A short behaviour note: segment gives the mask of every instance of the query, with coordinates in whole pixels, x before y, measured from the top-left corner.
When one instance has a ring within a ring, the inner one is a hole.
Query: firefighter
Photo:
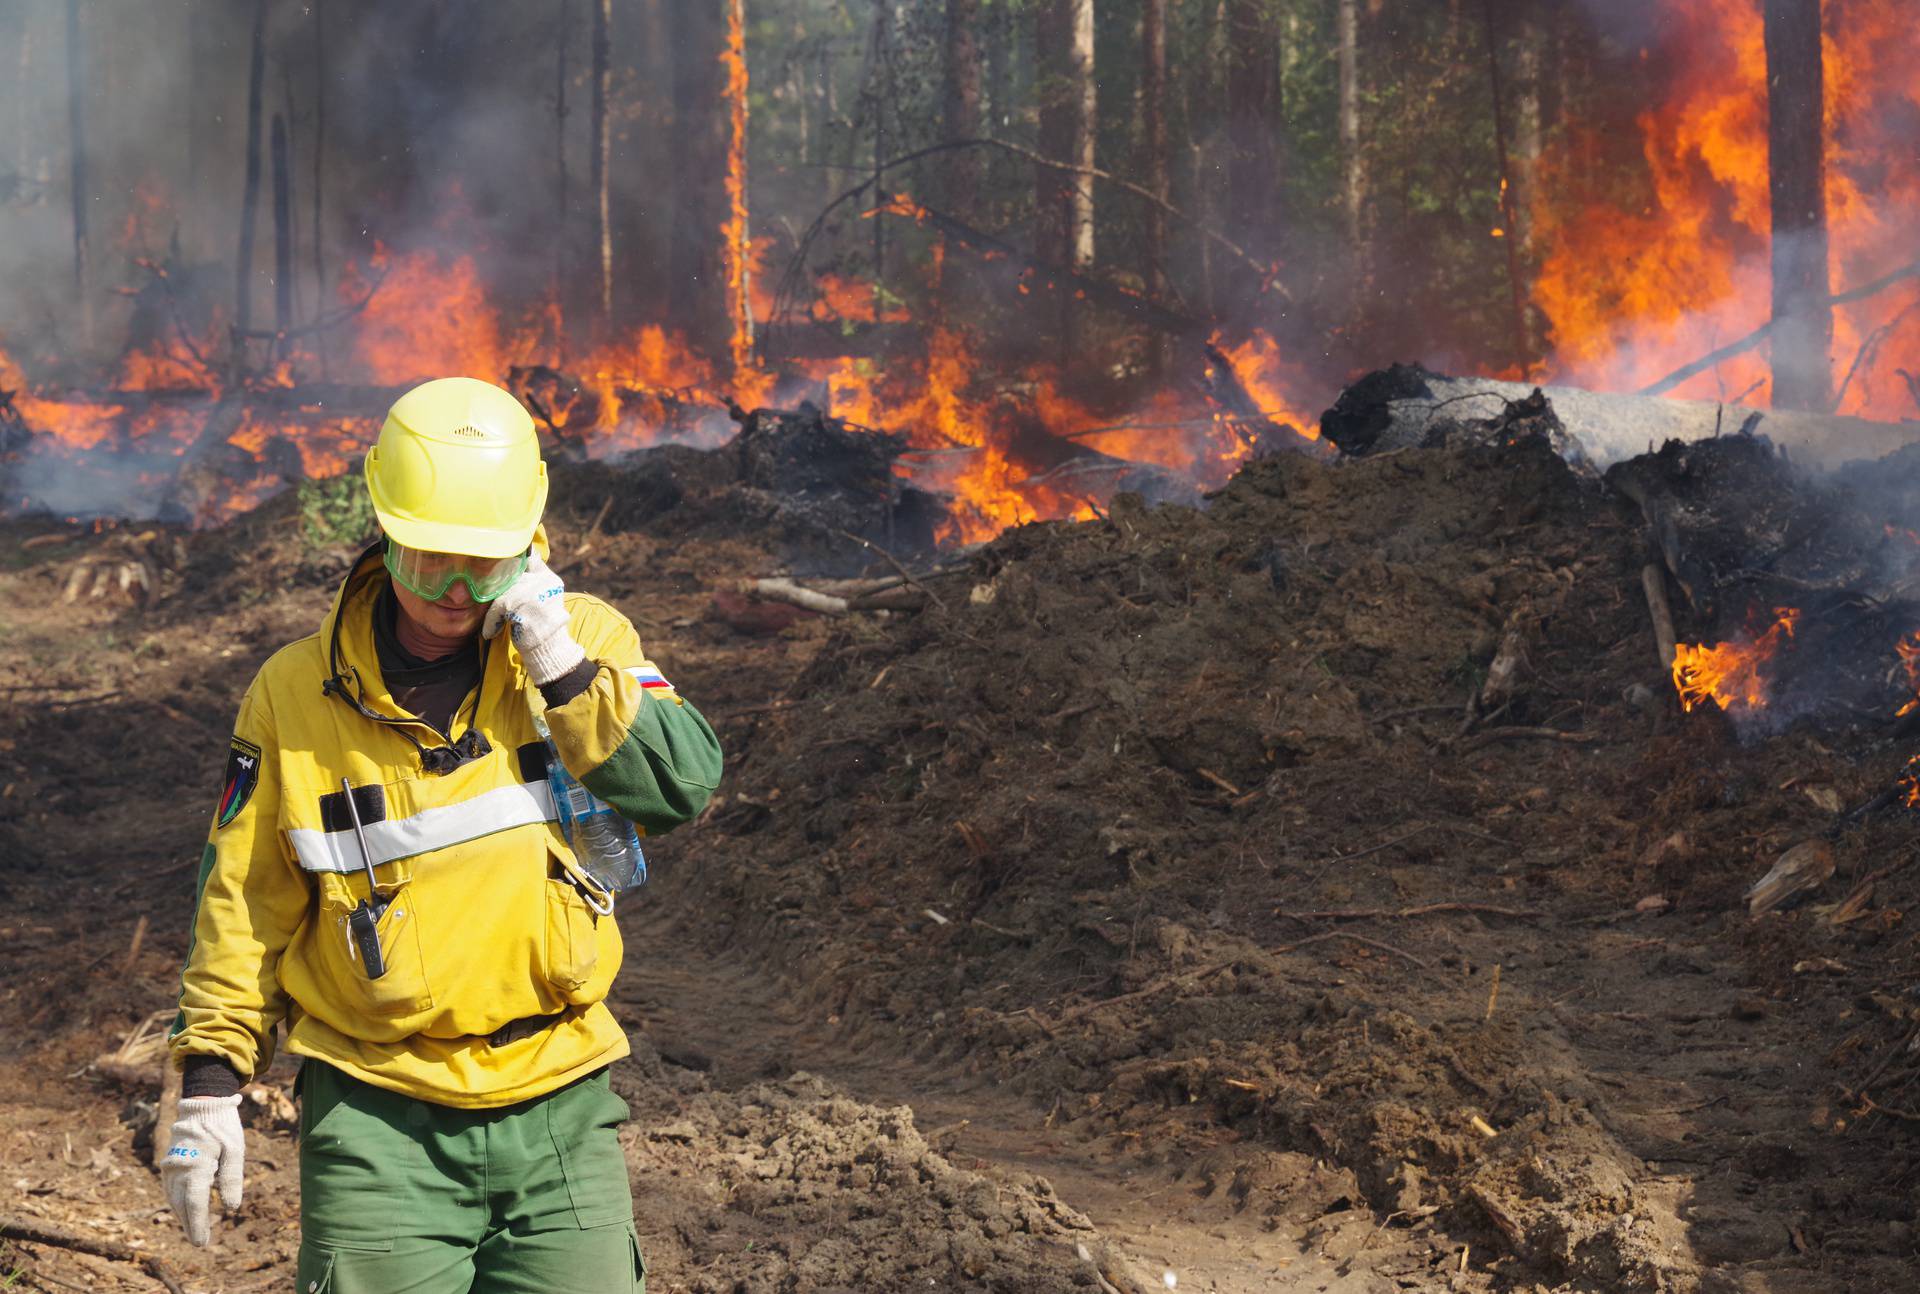
[[[280,1025],[300,1066],[301,1291],[312,1294],[645,1290],[619,1125],[628,1115],[607,1074],[629,1044],[603,1000],[622,963],[621,934],[559,827],[534,713],[536,699],[565,768],[648,835],[698,815],[719,780],[722,755],[710,726],[648,659],[629,620],[594,596],[568,592],[546,561],[546,472],[531,419],[512,394],[481,381],[454,377],[426,383],[397,400],[365,462],[365,480],[383,537],[355,560],[318,631],[269,657],[243,697],[200,873],[197,912],[170,1049],[184,1085],[162,1173],[169,1202],[194,1244],[209,1243],[211,1189],[230,1211],[242,1201],[241,1086],[268,1068]]]

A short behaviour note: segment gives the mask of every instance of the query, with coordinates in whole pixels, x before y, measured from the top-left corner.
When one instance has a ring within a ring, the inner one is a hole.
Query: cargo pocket
[[[355,1243],[318,1239],[302,1241],[298,1254],[296,1290],[303,1294],[364,1294],[394,1288],[407,1277],[394,1269],[391,1241]]]
[[[325,1294],[333,1289],[333,1278],[337,1255],[335,1251],[304,1242],[300,1248],[297,1267],[297,1289],[303,1294]]]
[[[552,1137],[572,1204],[576,1225],[582,1230],[633,1224],[633,1203],[626,1159],[618,1139],[616,1128],[630,1116],[626,1102],[612,1091],[605,1071],[557,1092],[544,1102]]]
[[[643,1253],[636,1234],[630,1226],[627,1231],[631,1242],[633,1271],[633,1294],[645,1294],[647,1268]]]
[[[570,879],[549,877],[547,881],[547,923],[546,978],[570,1005],[586,1005],[573,998],[593,976],[598,961],[598,939],[595,915]]]
[[[388,903],[376,926],[385,969],[378,979],[369,977],[348,923],[360,899],[346,878],[329,874],[322,880],[322,902],[328,933],[325,943],[336,981],[350,1000],[358,1003],[369,1015],[393,1017],[410,1015],[431,1008],[435,1002],[427,979],[420,930],[421,920],[412,883],[404,882],[388,894]]]

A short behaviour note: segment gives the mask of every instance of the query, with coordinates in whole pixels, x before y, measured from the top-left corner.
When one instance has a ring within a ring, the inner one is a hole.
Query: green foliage
[[[376,523],[362,478],[355,472],[347,472],[333,477],[302,480],[296,492],[300,515],[302,537],[310,548],[323,549],[368,542],[375,533]]]

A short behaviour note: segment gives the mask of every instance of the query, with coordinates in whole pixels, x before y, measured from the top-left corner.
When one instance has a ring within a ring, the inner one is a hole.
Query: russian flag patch
[[[631,668],[627,671],[647,690],[664,689],[671,690],[671,685],[661,672],[649,666]]]

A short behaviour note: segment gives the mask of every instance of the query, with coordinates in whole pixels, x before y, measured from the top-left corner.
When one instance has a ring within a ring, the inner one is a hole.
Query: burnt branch
[[[1771,320],[1744,337],[1719,348],[1641,389],[1638,394],[1645,396],[1658,396],[1672,390],[1686,381],[1729,359],[1752,349],[1772,335],[1775,323]],[[1920,261],[1914,261],[1870,282],[1827,298],[1826,304],[1829,308],[1867,299],[1906,279],[1920,277]]]

